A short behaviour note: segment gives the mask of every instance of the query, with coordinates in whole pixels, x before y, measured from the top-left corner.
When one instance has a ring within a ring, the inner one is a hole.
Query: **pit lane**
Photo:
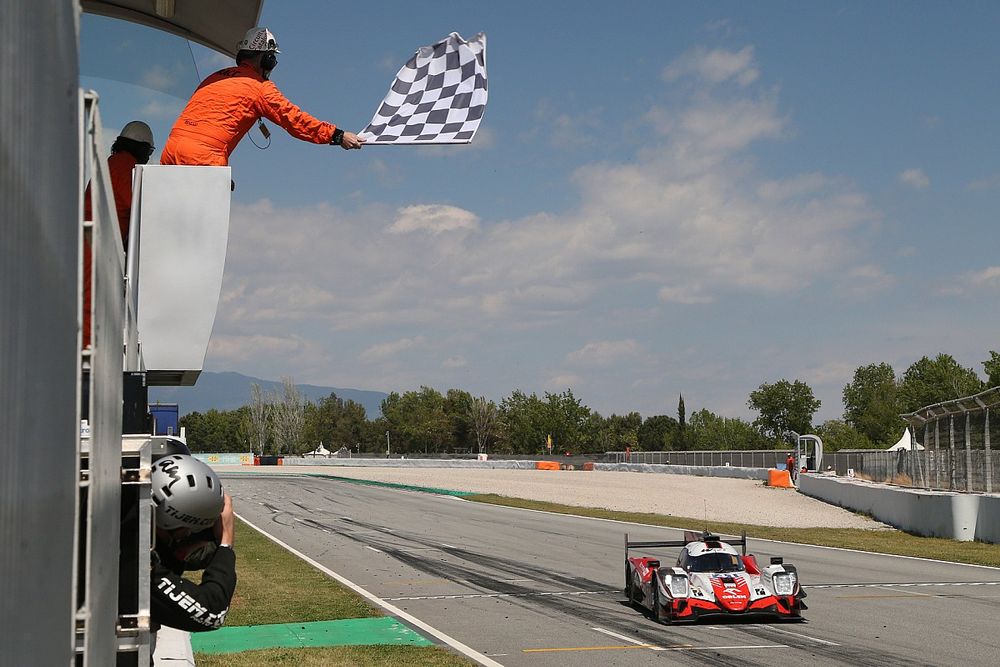
[[[465,502],[449,497],[356,485],[326,478],[223,477],[242,517],[395,606],[502,665],[637,665],[670,664],[781,665],[808,660],[814,664],[901,665],[994,664],[992,635],[1000,617],[1000,570],[830,549],[750,540],[751,551],[763,558],[778,554],[796,565],[809,594],[806,624],[721,623],[662,627],[626,605],[621,590],[624,531],[636,540],[677,539],[681,535],[660,529]]]

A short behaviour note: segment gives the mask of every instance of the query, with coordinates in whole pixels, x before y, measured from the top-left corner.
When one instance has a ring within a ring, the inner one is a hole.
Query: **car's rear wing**
[[[744,556],[747,552],[747,541],[745,532],[742,533],[740,538],[725,539],[708,532],[698,533],[691,531],[684,531],[684,540],[650,541],[630,541],[627,533],[625,533],[625,556],[627,560],[629,550],[639,548],[672,548],[683,547],[692,542],[716,542],[725,543],[735,547],[740,547]]]

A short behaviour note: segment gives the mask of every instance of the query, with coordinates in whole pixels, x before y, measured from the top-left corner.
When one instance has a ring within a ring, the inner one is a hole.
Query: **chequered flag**
[[[431,46],[421,47],[398,72],[392,86],[370,123],[360,134],[368,144],[443,144],[471,142],[485,111],[488,94],[485,61],[486,37],[483,32],[466,42],[458,33],[451,33],[448,37]]]

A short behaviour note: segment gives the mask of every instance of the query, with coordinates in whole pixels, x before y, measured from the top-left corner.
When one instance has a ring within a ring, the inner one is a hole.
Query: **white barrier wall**
[[[990,542],[1000,542],[1000,497],[968,494],[907,489],[888,485],[823,475],[803,474],[799,476],[799,491],[805,494],[845,508],[869,514],[878,520],[903,530],[920,535],[947,538],[962,541],[980,540]]]
[[[994,495],[985,495],[980,497],[979,513],[976,526],[976,539],[996,544],[1000,542],[1000,496]]]

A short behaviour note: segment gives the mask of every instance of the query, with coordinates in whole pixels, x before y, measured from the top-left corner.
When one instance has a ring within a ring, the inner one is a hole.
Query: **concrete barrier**
[[[814,474],[800,474],[799,491],[805,494],[845,508],[866,513],[878,520],[903,530],[920,535],[967,541],[978,540],[995,543],[1000,541],[1000,497],[965,493],[956,493],[908,489],[889,485]]]
[[[412,459],[390,458],[324,458],[302,457],[285,457],[283,465],[288,466],[368,467],[441,468],[514,469],[536,469],[536,461],[506,460],[490,460],[484,461],[461,459]]]
[[[792,484],[790,472],[786,469],[769,469],[767,484],[772,487],[789,488],[794,488],[794,485]]]
[[[594,470],[674,474],[749,479],[764,481],[768,480],[768,468],[749,468],[730,466],[696,466],[656,464],[622,463],[594,463]]]
[[[985,542],[995,543],[1000,543],[1000,496],[992,495],[985,495],[980,497],[980,501],[979,512],[976,525],[976,539]]]
[[[338,458],[284,457],[283,466],[373,467],[439,468],[520,469],[550,469],[546,467],[542,468],[538,464],[549,464],[549,462],[514,460],[491,460],[483,461],[462,459]],[[746,468],[731,466],[696,466],[614,463],[585,463],[582,469],[608,471],[675,474],[750,479],[764,481],[768,480],[768,468]],[[563,469],[560,463],[554,461],[551,470]],[[564,469],[572,469],[568,466]]]

